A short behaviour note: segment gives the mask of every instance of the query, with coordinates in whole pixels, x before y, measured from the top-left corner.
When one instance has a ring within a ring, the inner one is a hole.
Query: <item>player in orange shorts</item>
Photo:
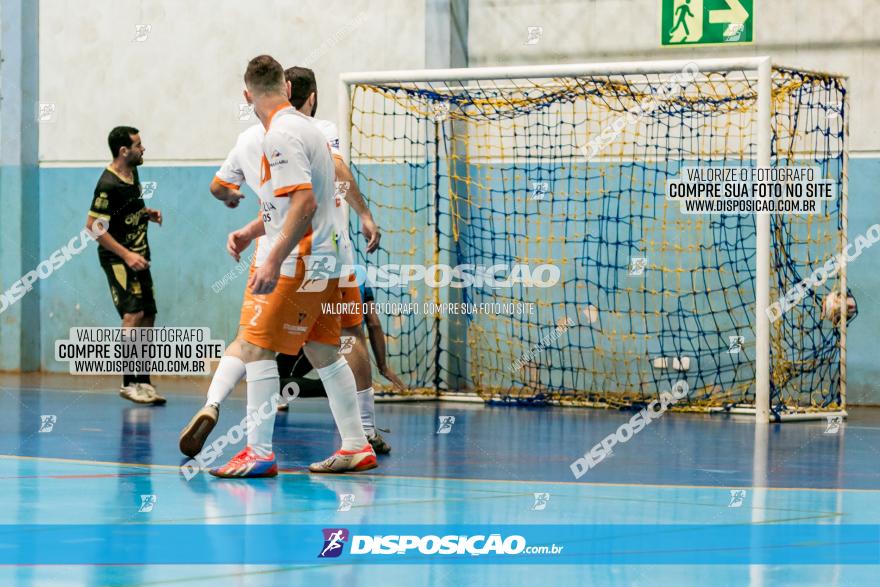
[[[262,224],[251,223],[252,232],[230,239],[230,251],[239,252],[254,239],[265,234],[264,246],[258,246],[242,309],[238,337],[226,348],[208,392],[226,396],[242,377],[247,376],[248,445],[228,463],[209,472],[220,477],[261,477],[277,475],[272,439],[279,382],[275,353],[297,354],[301,347],[317,370],[328,393],[331,410],[343,441],[341,449],[328,459],[310,466],[312,472],[333,473],[368,470],[376,466],[376,455],[365,437],[359,414],[354,374],[339,352],[340,317],[322,312],[322,304],[340,302],[336,243],[337,227],[334,197],[335,168],[327,141],[313,123],[289,104],[290,86],[279,63],[265,54],[251,60],[245,74],[246,96],[266,130],[262,143],[259,192]],[[181,432],[180,447],[185,454],[198,453],[215,421],[205,415],[205,406]],[[307,277],[306,264],[318,259],[327,271],[320,283]]]

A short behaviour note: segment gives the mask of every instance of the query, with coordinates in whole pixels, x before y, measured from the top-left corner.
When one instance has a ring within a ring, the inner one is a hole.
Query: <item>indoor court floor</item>
[[[0,388],[0,585],[505,585],[627,585],[850,585],[875,583],[876,568],[866,564],[880,555],[880,409],[858,409],[837,429],[824,421],[770,425],[761,432],[750,418],[667,413],[576,481],[568,465],[629,418],[629,413],[609,410],[510,407],[452,403],[379,403],[376,415],[394,449],[373,472],[335,477],[310,475],[304,467],[332,452],[337,440],[326,399],[296,399],[276,421],[276,452],[282,472],[276,479],[220,480],[203,473],[187,481],[179,471],[178,431],[204,400],[199,393],[173,394],[165,407],[138,407],[117,397],[110,384],[102,390],[84,389],[82,377],[46,385],[6,376]],[[308,537],[326,527],[403,526],[428,528],[546,526],[569,547],[549,564],[535,566],[467,560],[468,564],[385,564],[353,565],[348,558],[319,559]],[[238,391],[224,406],[212,439],[242,419],[245,405]],[[176,561],[188,548],[210,552],[197,564]],[[451,431],[437,434],[440,417],[455,416]],[[217,526],[206,545],[198,530],[206,525]],[[55,415],[51,430],[40,432],[43,415]],[[98,565],[69,564],[83,556],[96,558]],[[208,564],[238,556],[243,564]],[[17,556],[33,564],[11,566]],[[222,463],[235,452],[226,448]]]

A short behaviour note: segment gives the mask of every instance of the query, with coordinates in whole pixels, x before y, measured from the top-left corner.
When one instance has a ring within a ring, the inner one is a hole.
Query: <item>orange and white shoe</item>
[[[316,463],[312,463],[309,467],[309,471],[315,473],[320,473],[337,474],[342,473],[366,471],[377,467],[377,462],[376,455],[371,445],[369,443],[357,451],[351,451],[339,450],[323,461]]]
[[[214,476],[224,478],[248,478],[271,477],[277,476],[278,472],[277,464],[273,453],[269,453],[266,457],[262,457],[255,452],[248,445],[226,464],[220,467],[210,469],[209,473]]]

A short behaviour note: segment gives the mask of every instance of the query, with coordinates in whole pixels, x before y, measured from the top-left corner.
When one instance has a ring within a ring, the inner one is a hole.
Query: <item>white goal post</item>
[[[774,164],[772,150],[773,132],[773,66],[769,56],[740,58],[616,62],[602,63],[411,70],[343,73],[340,77],[338,89],[339,150],[352,162],[352,91],[358,86],[397,87],[405,85],[416,89],[424,84],[454,83],[459,87],[480,87],[486,81],[500,82],[522,80],[555,80],[565,78],[604,78],[633,75],[668,75],[680,71],[694,63],[701,73],[748,72],[754,76],[757,93],[755,111],[754,166],[769,167]],[[709,408],[709,411],[724,411],[730,413],[754,413],[755,421],[760,424],[783,420],[823,419],[835,416],[845,417],[845,373],[846,303],[842,306],[843,317],[839,321],[839,409],[823,411],[808,410],[774,414],[771,409],[771,323],[767,313],[771,303],[771,258],[773,247],[771,235],[771,214],[756,214],[755,219],[754,290],[753,323],[755,340],[754,361],[754,407]],[[845,187],[840,188],[840,249],[846,242]],[[846,299],[846,276],[844,267],[838,280],[841,295]],[[826,76],[830,74],[796,70],[801,74]],[[846,179],[846,155],[844,151],[842,180]],[[360,187],[369,199],[369,185]]]

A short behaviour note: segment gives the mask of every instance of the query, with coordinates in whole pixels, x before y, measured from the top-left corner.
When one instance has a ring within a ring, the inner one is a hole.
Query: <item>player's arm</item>
[[[294,186],[294,190],[280,195],[290,197],[291,203],[285,217],[281,233],[274,243],[264,264],[255,271],[248,284],[256,295],[272,293],[276,285],[280,274],[281,265],[296,245],[304,237],[317,210],[317,202],[310,184],[305,184],[309,187],[299,186]]]
[[[150,263],[142,256],[124,247],[112,236],[106,230],[106,224],[102,234],[98,235],[99,231],[95,225],[96,219],[101,218],[106,221],[109,221],[109,216],[97,215],[91,211],[87,217],[86,228],[94,235],[96,235],[96,240],[101,246],[110,251],[122,259],[128,267],[135,271],[140,271],[149,267]]]
[[[240,200],[245,197],[239,189],[244,180],[244,173],[238,159],[238,143],[227,156],[220,168],[216,173],[209,187],[211,194],[217,199],[221,201],[229,208],[236,208]]]
[[[385,341],[385,335],[378,317],[374,312],[366,312],[365,317],[371,348],[376,361],[377,368],[381,375],[391,382],[398,391],[403,391],[406,387],[403,382],[387,363],[387,353]]]
[[[239,190],[239,186],[220,180],[215,176],[210,185],[210,191],[213,196],[225,204],[228,208],[236,208],[241,200],[246,196]]]
[[[334,156],[336,180],[349,184],[345,194],[345,199],[358,215],[360,219],[362,233],[366,237],[368,242],[366,252],[370,253],[378,249],[381,236],[380,230],[366,204],[349,167],[340,156]]]
[[[318,204],[312,186],[311,162],[306,152],[306,148],[300,136],[269,130],[264,140],[264,148],[267,152],[278,151],[284,152],[287,157],[285,161],[274,168],[271,175],[272,188],[275,198],[286,197],[291,199],[280,232],[272,245],[266,260],[253,274],[249,282],[249,286],[254,294],[258,295],[271,293],[277,284],[282,264],[305,235],[318,208]]]
[[[265,227],[261,218],[258,217],[243,227],[230,233],[227,240],[227,251],[236,261],[240,261],[240,255],[250,244],[254,240],[265,234]]]

